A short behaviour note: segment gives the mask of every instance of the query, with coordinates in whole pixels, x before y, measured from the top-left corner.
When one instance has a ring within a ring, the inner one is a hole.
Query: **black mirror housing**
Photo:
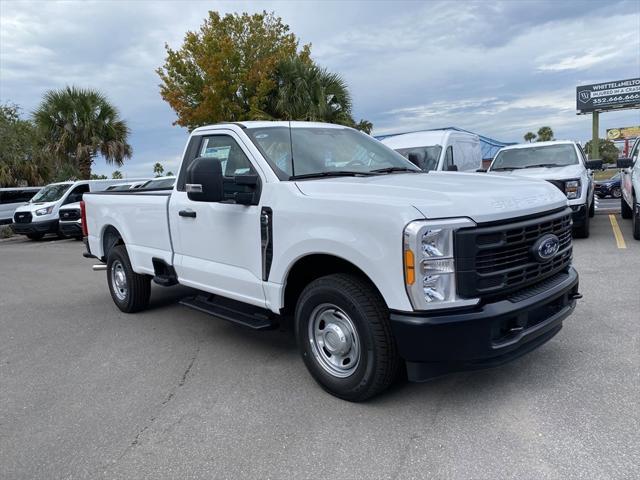
[[[617,167],[622,169],[626,168],[630,168],[634,165],[633,159],[629,158],[621,158],[617,160]]]
[[[221,162],[215,158],[207,157],[199,157],[192,161],[187,170],[186,179],[186,189],[188,197],[191,201],[208,202],[219,202],[224,200],[223,178]]]
[[[587,169],[596,170],[602,170],[603,166],[603,160],[590,160],[585,162],[585,165]]]

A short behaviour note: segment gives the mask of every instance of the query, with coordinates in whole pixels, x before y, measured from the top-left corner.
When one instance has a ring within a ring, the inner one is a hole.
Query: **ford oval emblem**
[[[555,234],[546,234],[539,238],[534,244],[531,250],[533,257],[539,262],[543,263],[552,259],[557,253],[560,247],[560,240]]]

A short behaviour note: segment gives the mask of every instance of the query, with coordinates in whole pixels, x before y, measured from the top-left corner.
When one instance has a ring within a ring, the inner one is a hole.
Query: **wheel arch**
[[[108,257],[109,253],[114,246],[119,245],[124,245],[126,246],[122,235],[117,228],[110,224],[107,224],[103,229],[101,236],[101,243],[103,256],[102,258],[104,262]]]

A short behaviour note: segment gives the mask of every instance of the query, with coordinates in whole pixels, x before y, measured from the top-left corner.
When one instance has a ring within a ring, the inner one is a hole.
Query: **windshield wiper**
[[[513,170],[523,168],[521,167],[498,167],[496,168],[491,168],[491,171],[500,171]]]
[[[376,173],[369,172],[365,171],[348,171],[338,170],[336,171],[332,171],[318,172],[306,174],[296,175],[289,177],[289,180],[293,180],[313,178],[331,177],[350,176],[369,176],[376,175]]]
[[[539,164],[529,165],[521,168],[533,168],[552,167],[556,167],[561,166],[563,165],[548,163],[542,163],[544,164]]]
[[[383,168],[371,170],[371,172],[376,173],[385,173],[402,172],[423,173],[425,173],[421,170],[417,170],[412,168],[404,167],[385,167],[387,168]]]

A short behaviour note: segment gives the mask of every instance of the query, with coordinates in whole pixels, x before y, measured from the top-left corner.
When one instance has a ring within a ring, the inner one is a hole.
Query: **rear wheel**
[[[149,276],[139,274],[133,271],[126,249],[123,245],[117,245],[112,248],[109,253],[107,263],[107,280],[112,298],[115,303],[122,312],[131,313],[137,312],[146,308],[149,302],[151,285]]]
[[[32,233],[25,235],[31,240],[40,240],[44,237],[44,233]]]
[[[349,401],[363,401],[385,390],[397,377],[400,362],[394,338],[391,331],[388,309],[377,291],[365,280],[356,276],[344,274],[333,274],[315,280],[304,289],[298,301],[295,314],[296,336],[304,362],[314,379],[329,393]]]
[[[627,203],[623,197],[621,197],[621,214],[622,218],[627,219],[633,218],[632,217],[633,212],[632,210]]]
[[[612,191],[612,196],[615,198],[621,198],[621,191],[620,187],[614,187],[614,188]]]

